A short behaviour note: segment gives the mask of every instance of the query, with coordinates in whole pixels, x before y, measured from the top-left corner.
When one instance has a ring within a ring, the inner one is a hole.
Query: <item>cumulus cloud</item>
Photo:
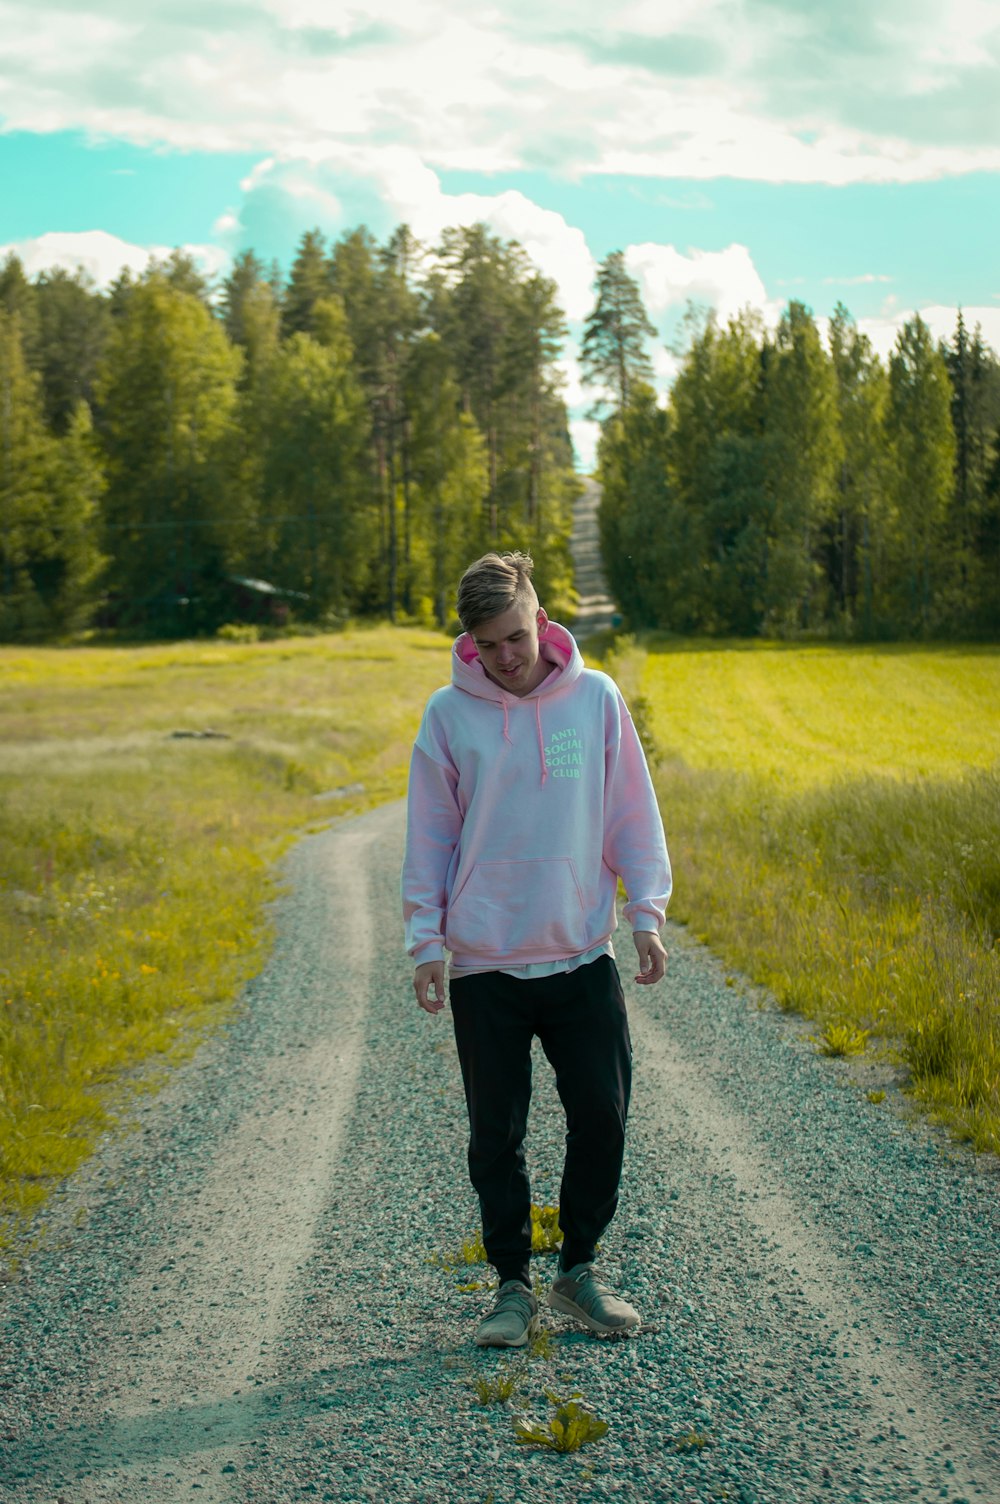
[[[645,243],[628,247],[625,258],[628,270],[638,282],[648,311],[655,317],[690,302],[710,307],[723,322],[748,306],[766,310],[771,303],[746,245],[732,244],[722,252],[707,252],[695,249],[683,254],[671,245]]]
[[[272,156],[261,162],[243,182],[243,202],[226,216],[226,233],[234,247],[240,243],[267,246],[273,225],[287,237],[289,224],[302,230],[317,225],[328,234],[337,234],[362,222],[381,237],[401,223],[407,223],[417,238],[432,246],[446,227],[484,223],[500,237],[519,241],[540,271],[558,284],[563,309],[571,319],[584,319],[593,301],[594,261],[582,231],[556,212],[542,207],[520,191],[450,194],[443,190],[439,176],[411,149],[399,146],[314,151],[309,158]]]
[[[593,0],[503,1],[473,13],[457,0],[363,0],[355,7],[333,7],[320,0],[207,0],[200,6],[145,0],[140,15],[128,0],[101,0],[39,8],[25,0],[6,0],[0,83],[6,130],[82,129],[95,137],[195,150],[256,150],[307,159],[313,150],[406,144],[432,167],[495,171],[533,166],[579,175],[596,172],[830,183],[909,181],[955,172],[1000,169],[1000,115],[995,106],[1000,57],[1000,11],[986,0],[871,0],[870,4],[803,6],[800,0],[637,0],[609,9]]]
[[[49,232],[33,238],[0,245],[0,261],[13,253],[20,260],[29,279],[36,277],[41,272],[57,268],[72,272],[83,269],[101,289],[108,287],[124,268],[138,275],[145,271],[151,260],[165,260],[174,248],[160,245],[139,246],[101,230],[83,232]],[[230,259],[225,250],[216,245],[186,245],[179,248],[192,257],[201,272],[210,279],[225,270]]]
[[[959,311],[957,306],[935,304],[913,309],[887,308],[880,317],[858,318],[858,329],[869,337],[874,348],[885,360],[889,358],[903,325],[918,313],[930,330],[935,341],[951,341],[955,334]],[[979,325],[985,342],[994,350],[1000,352],[1000,305],[963,306],[962,315],[969,334]]]

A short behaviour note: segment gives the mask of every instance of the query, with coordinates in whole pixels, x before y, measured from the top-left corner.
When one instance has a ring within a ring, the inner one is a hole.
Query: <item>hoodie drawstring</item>
[[[535,698],[534,703],[535,707],[537,735],[541,770],[541,785],[546,784],[548,775],[545,758],[543,733],[541,719],[540,700]],[[510,745],[514,745],[509,732],[509,705],[505,695],[500,701],[503,711],[503,739]]]
[[[545,759],[543,734],[541,721],[540,702],[540,698],[535,698],[536,721],[540,760],[542,773],[541,780],[543,786],[547,780],[547,769]]]

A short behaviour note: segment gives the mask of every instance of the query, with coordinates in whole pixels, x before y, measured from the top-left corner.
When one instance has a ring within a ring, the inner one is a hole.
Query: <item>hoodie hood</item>
[[[464,633],[455,640],[452,651],[452,681],[455,686],[482,699],[515,703],[545,696],[579,678],[584,666],[578,646],[568,630],[556,622],[548,621],[539,635],[540,656],[557,669],[525,696],[512,695],[488,676],[479,658],[478,651],[470,634]]]
[[[464,633],[455,640],[452,651],[452,682],[454,686],[478,698],[495,702],[503,715],[502,738],[510,744],[509,719],[511,707],[532,702],[534,706],[542,784],[547,781],[548,771],[546,766],[541,716],[541,700],[575,682],[584,669],[583,659],[575,640],[567,629],[554,621],[548,621],[539,634],[539,655],[554,668],[540,684],[526,695],[516,696],[494,682],[485,671],[471,634]]]

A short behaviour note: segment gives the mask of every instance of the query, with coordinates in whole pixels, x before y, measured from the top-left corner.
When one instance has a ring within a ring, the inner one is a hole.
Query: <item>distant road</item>
[[[584,481],[584,492],[575,504],[570,546],[576,574],[576,585],[580,596],[579,609],[573,628],[575,637],[582,638],[610,627],[616,608],[608,593],[602,565],[597,516],[602,490],[597,482],[589,478]]]

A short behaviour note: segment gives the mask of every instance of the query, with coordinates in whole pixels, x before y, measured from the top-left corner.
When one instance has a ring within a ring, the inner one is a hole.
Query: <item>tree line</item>
[[[30,282],[15,255],[0,266],[0,639],[43,638],[97,625],[156,633],[212,631],[231,619],[287,616],[328,626],[357,613],[447,624],[454,585],[465,561],[488,548],[530,547],[541,592],[558,614],[572,608],[568,539],[576,478],[556,363],[567,331],[554,283],[540,274],[521,247],[478,226],[447,230],[436,248],[421,246],[404,225],[380,245],[363,226],[327,246],[318,230],[303,235],[287,278],[247,250],[215,289],[181,251],[100,291],[82,274],[53,269]],[[817,633],[859,637],[995,636],[1000,629],[1000,363],[977,329],[970,334],[960,313],[953,339],[936,344],[919,316],[904,324],[886,363],[840,304],[823,340],[810,309],[791,301],[773,332],[750,310],[722,324],[710,313],[690,308],[669,399],[656,399],[647,347],[655,332],[620,251],[602,262],[580,354],[584,378],[599,389],[602,548],[610,586],[630,626],[733,635]]]
[[[547,598],[568,604],[572,594],[568,540],[576,478],[556,362],[566,330],[554,283],[540,274],[521,247],[477,226],[447,230],[433,250],[418,243],[404,225],[380,245],[363,226],[328,246],[317,230],[303,235],[287,279],[247,250],[218,288],[210,288],[189,257],[178,251],[137,278],[124,271],[105,293],[82,274],[53,269],[30,281],[15,255],[0,266],[0,640],[69,634],[91,624],[159,634],[213,631],[236,616],[259,613],[328,625],[364,612],[445,625],[464,563],[489,548],[529,547]]]
[[[710,314],[689,309],[685,344],[666,404],[653,393],[646,341],[653,332],[620,252],[603,264],[597,303],[587,324],[582,357],[588,378],[612,397],[599,444],[602,549],[610,587],[630,625],[676,632],[749,636],[811,633],[861,638],[996,637],[1000,629],[1000,363],[977,327],[971,335],[960,312],[953,339],[936,343],[920,317],[905,322],[885,363],[843,305],[838,305],[824,341],[809,308],[790,301],[773,333],[749,310],[723,324]]]

